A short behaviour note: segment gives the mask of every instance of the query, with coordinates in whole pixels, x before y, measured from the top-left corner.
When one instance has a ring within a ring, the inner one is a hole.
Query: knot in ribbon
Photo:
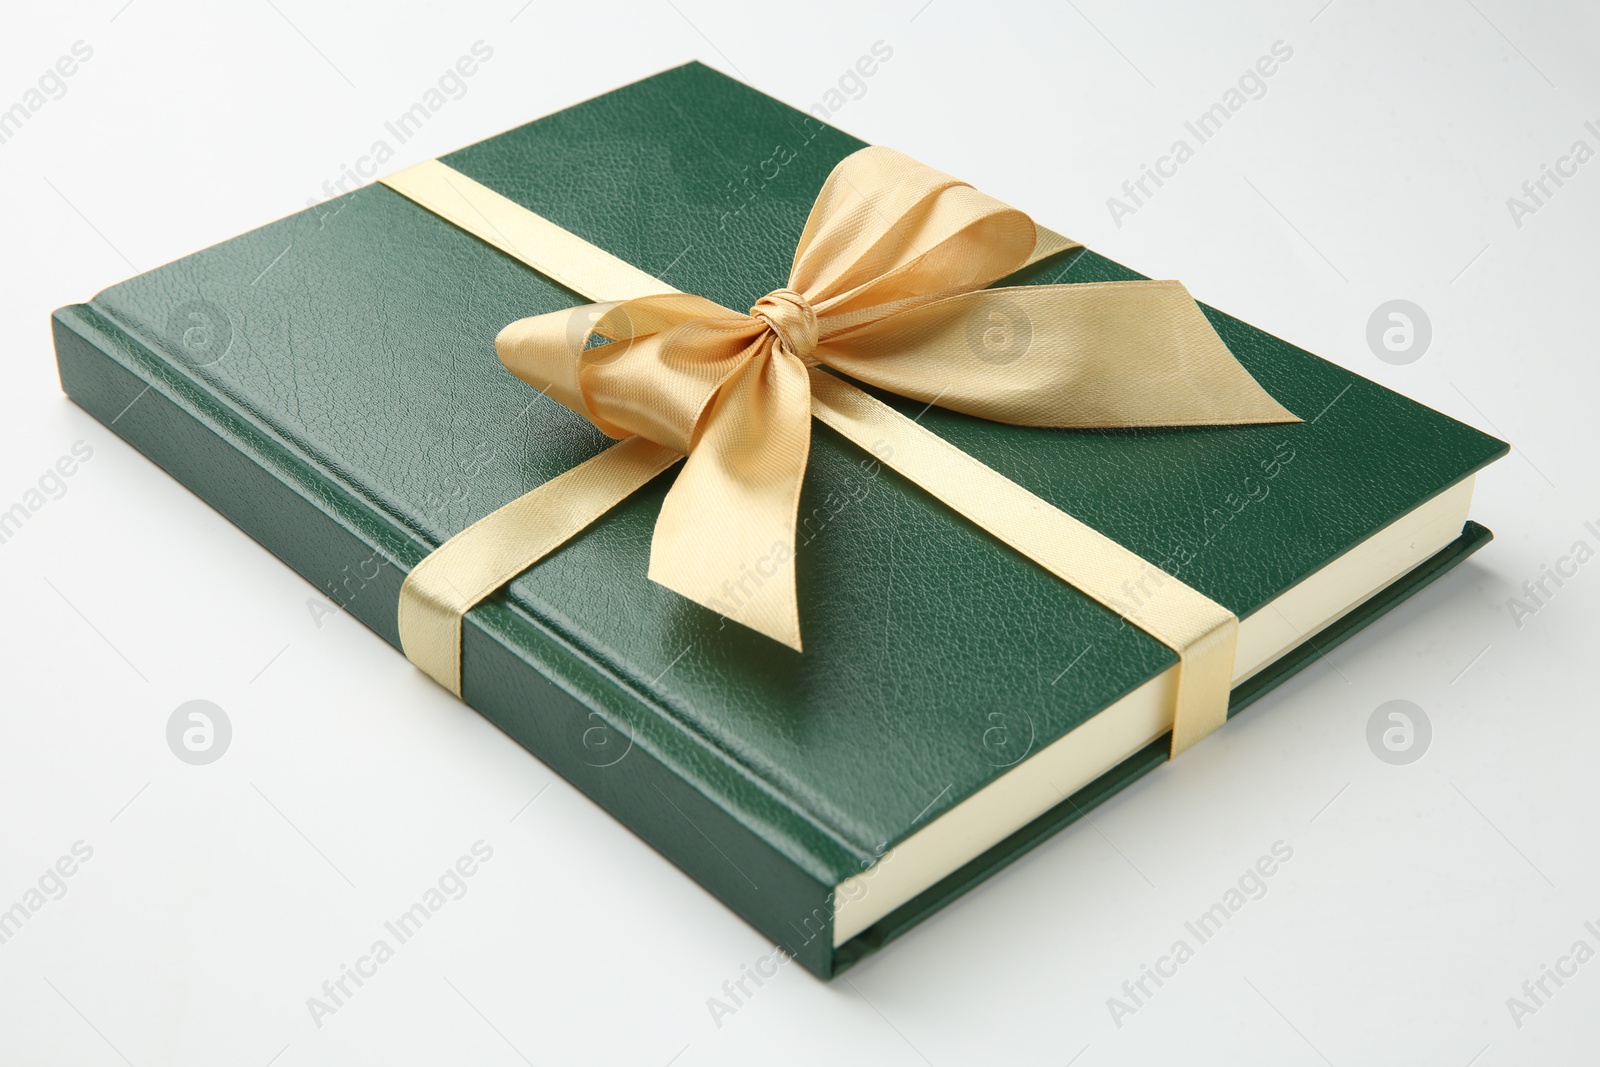
[[[508,369],[619,439],[635,435],[688,456],[666,498],[654,530],[649,577],[686,597],[798,650],[801,646],[794,563],[798,502],[809,453],[813,378],[818,364],[902,396],[985,419],[1018,425],[1071,428],[1298,422],[1232,356],[1181,283],[1149,281],[986,288],[1026,265],[1077,245],[968,185],[885,147],[868,147],[845,158],[826,179],[800,237],[787,286],[770,292],[744,315],[699,296],[669,291],[521,319],[502,330],[495,347]]]
[[[819,340],[819,321],[816,311],[804,296],[792,289],[784,288],[769,293],[750,309],[750,315],[766,324],[773,334],[779,350],[784,351],[805,363],[809,363]]]

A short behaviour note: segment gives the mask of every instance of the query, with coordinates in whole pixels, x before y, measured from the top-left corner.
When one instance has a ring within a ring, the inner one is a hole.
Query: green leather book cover
[[[795,654],[647,581],[650,532],[671,472],[471,612],[463,630],[464,699],[820,975],[828,976],[884,943],[1159,762],[1166,746],[1156,743],[843,944],[834,946],[832,889],[1006,771],[982,750],[989,711],[1023,709],[1042,748],[1172,666],[1174,653],[982,533],[819,425],[801,503],[797,569],[807,651]],[[509,321],[586,302],[379,184],[362,188],[113,287],[54,317],[61,376],[68,394],[396,646],[395,607],[404,573],[470,522],[602,450],[609,443],[588,422],[509,375],[491,343]],[[1306,421],[1290,426],[1064,433],[1002,426],[931,408],[922,424],[1245,617],[1370,536],[1504,453],[1502,443],[1208,307],[1219,334],[1260,384]],[[687,64],[445,156],[447,164],[674,286],[741,309],[782,284],[811,203],[834,164],[863,143],[701,65]],[[1480,546],[1489,534],[1471,523],[1448,547],[1317,636],[1325,650]],[[1055,284],[1139,276],[1082,249],[1037,264],[1023,281]],[[1294,672],[1311,653],[1301,647],[1235,690],[1234,711]]]

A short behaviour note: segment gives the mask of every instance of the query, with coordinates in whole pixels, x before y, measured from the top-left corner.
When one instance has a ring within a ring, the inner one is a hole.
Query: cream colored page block
[[[1458,537],[1470,505],[1475,479],[1470,477],[1392,523],[1369,540],[1295,586],[1243,622],[1235,670],[1235,684],[1251,676],[1303,641],[1304,637],[1331,624],[1393,580]]]
[[[834,943],[840,945],[1172,729],[1176,668],[1157,676],[899,843],[874,866],[836,886]],[[1242,621],[1233,678],[1238,684],[1344,615],[1456,539],[1467,519],[1475,479],[1469,478],[1403,516]]]

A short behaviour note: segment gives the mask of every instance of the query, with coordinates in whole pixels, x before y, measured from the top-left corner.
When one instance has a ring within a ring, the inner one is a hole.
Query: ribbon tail
[[[801,643],[794,560],[798,502],[810,445],[810,395],[807,369],[798,359],[774,351],[769,343],[766,351],[752,358],[719,392],[685,464],[667,495],[654,531],[648,577],[703,606],[799,651]]]
[[[1087,428],[1269,424],[1301,421],[1268,393],[1230,351],[1187,290],[1175,281],[1129,281],[988,289],[946,298],[827,339],[822,361],[855,378],[898,394],[986,419],[1020,425]]]

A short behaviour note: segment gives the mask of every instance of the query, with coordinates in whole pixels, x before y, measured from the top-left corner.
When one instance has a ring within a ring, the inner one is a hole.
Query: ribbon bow
[[[1061,428],[1181,426],[1291,422],[1299,420],[1267,394],[1229,352],[1183,286],[1175,280],[985,288],[1032,262],[1077,244],[1035,225],[1027,215],[891,149],[869,146],[843,159],[824,183],[799,241],[788,281],[741,314],[698,296],[676,292],[597,304],[520,320],[502,330],[495,347],[506,367],[618,439],[635,435],[688,456],[665,501],[653,533],[649,578],[799,651],[801,643],[793,558],[800,490],[809,454],[812,378],[818,364],[902,396],[1002,423]]]

